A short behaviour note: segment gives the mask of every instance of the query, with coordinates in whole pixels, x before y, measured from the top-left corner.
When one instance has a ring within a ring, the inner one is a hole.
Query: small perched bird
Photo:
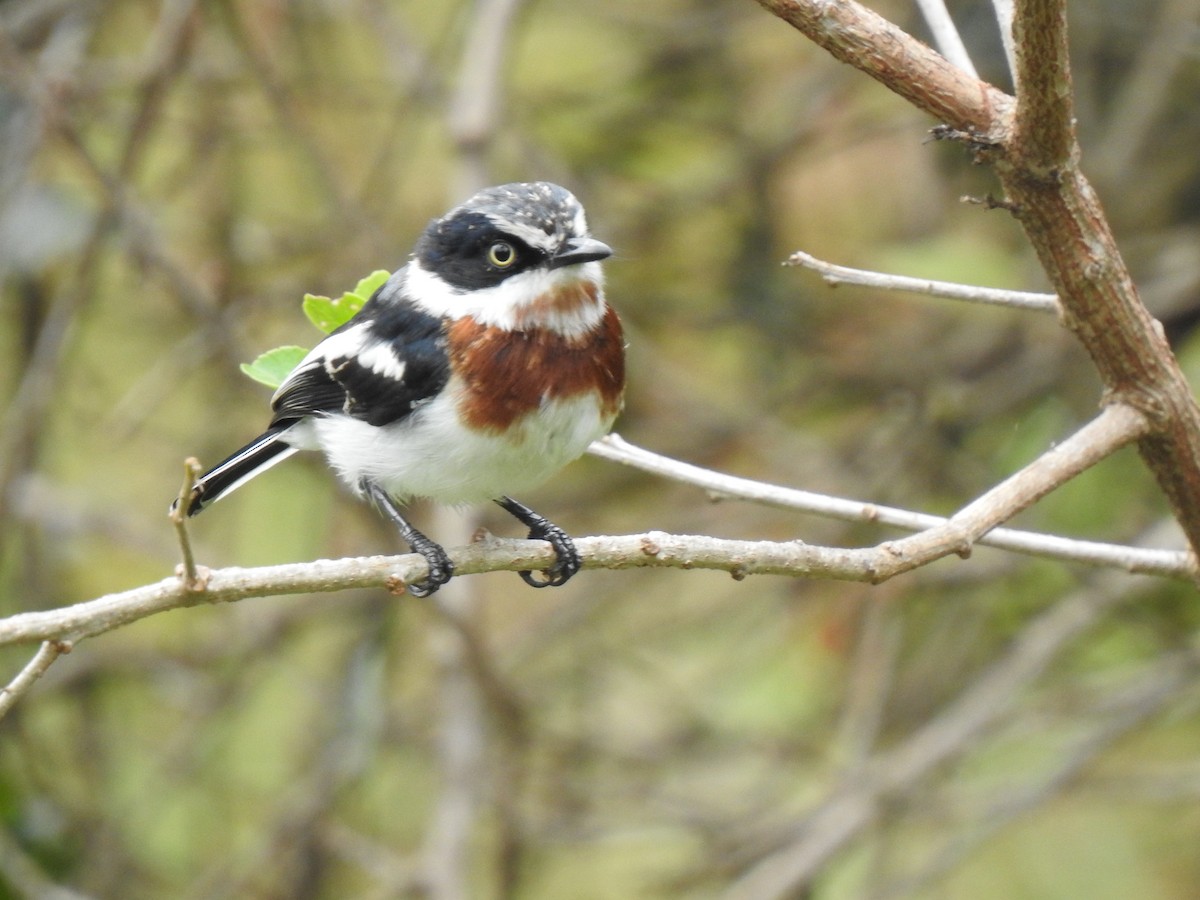
[[[612,255],[610,247],[590,236],[582,206],[569,191],[552,183],[513,183],[483,190],[428,225],[408,259],[351,319],[315,346],[279,387],[272,400],[273,416],[266,431],[200,477],[187,503],[190,516],[298,450],[320,450],[343,480],[396,524],[406,543],[429,563],[427,580],[407,586],[417,597],[432,594],[453,575],[453,564],[441,546],[409,524],[399,507],[417,497],[455,505],[493,500],[529,528],[529,538],[549,541],[558,557],[540,578],[525,570],[519,575],[534,588],[563,584],[581,568],[572,539],[561,529],[508,495],[533,487],[584,453],[590,442],[608,432],[621,407],[624,387],[624,341],[619,317],[605,302],[600,261]]]

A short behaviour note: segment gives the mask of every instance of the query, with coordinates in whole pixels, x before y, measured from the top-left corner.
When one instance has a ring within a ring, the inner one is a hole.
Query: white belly
[[[601,415],[599,399],[593,393],[545,403],[503,436],[463,428],[455,412],[450,390],[398,423],[380,428],[342,414],[303,420],[288,433],[287,443],[302,449],[322,449],[331,465],[355,492],[365,477],[402,502],[418,496],[449,504],[476,503],[528,490],[583,454],[589,444],[610,429],[613,419]]]

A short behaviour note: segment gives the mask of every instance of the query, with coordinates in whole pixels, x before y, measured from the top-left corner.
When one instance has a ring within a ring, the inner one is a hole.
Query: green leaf
[[[303,311],[312,323],[324,333],[328,334],[343,324],[358,312],[376,290],[391,276],[386,270],[377,270],[359,281],[354,290],[343,294],[340,298],[335,299],[318,295],[306,294],[303,303]]]
[[[303,301],[302,308],[305,315],[314,325],[324,333],[328,334],[351,317],[354,311],[346,311],[344,301],[348,294],[336,300],[323,296],[306,294]]]
[[[364,302],[372,296],[390,277],[391,273],[385,270],[376,270],[359,281],[354,289],[353,293],[363,298]]]
[[[274,389],[278,387],[295,368],[308,352],[305,348],[297,346],[283,346],[265,352],[257,357],[251,364],[242,363],[240,369],[249,377]]]
[[[328,334],[347,321],[360,310],[370,297],[391,275],[385,270],[377,270],[358,281],[353,291],[347,292],[337,299],[306,293],[302,305],[303,313],[322,333]],[[249,377],[272,388],[277,388],[286,378],[307,353],[307,349],[297,346],[283,346],[263,353],[251,363],[241,365],[241,370]]]

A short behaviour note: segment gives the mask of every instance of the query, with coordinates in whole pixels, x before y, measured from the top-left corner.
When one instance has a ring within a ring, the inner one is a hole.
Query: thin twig
[[[169,516],[176,532],[182,556],[181,575],[189,590],[203,590],[205,580],[198,571],[191,546],[186,524],[188,516],[187,512],[194,486],[203,468],[195,457],[190,457],[184,461],[184,477],[176,503],[172,505]]]
[[[944,517],[775,485],[713,471],[652,452],[634,445],[614,433],[589,447],[591,454],[683,483],[694,485],[720,498],[730,498],[801,511],[846,522],[875,522],[912,531],[919,531],[944,525],[948,521]],[[1193,581],[1200,575],[1195,561],[1187,551],[1144,548],[1066,538],[1060,536],[1000,527],[979,538],[978,543],[1001,549],[1058,560]]]
[[[1002,43],[1010,74],[1015,83],[1017,70],[1016,59],[1016,54],[1012,30],[1014,11],[1013,0],[992,0]]]
[[[783,264],[791,266],[803,266],[819,273],[831,285],[850,284],[894,291],[899,291],[1056,314],[1059,309],[1057,296],[1052,294],[998,289],[904,276],[846,267],[826,262],[802,251],[795,251]]]
[[[950,15],[943,0],[917,0],[917,4],[933,36],[936,47],[948,60],[974,77],[979,77],[961,37]]]
[[[1035,460],[958,511],[943,524],[880,546],[883,558],[878,577],[882,581],[952,553],[968,556],[974,544],[998,525],[1031,506],[1048,493],[1104,459],[1112,453],[1149,433],[1152,425],[1144,414],[1131,406],[1113,404],[1105,407],[1097,417]]]
[[[0,720],[4,717],[18,701],[47,670],[60,655],[70,652],[72,645],[70,641],[48,640],[43,642],[31,660],[6,687],[0,690]]]

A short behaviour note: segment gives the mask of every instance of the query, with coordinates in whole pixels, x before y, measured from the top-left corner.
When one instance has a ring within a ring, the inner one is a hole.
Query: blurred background
[[[747,0],[417,2],[413,0],[6,0],[0,21],[0,613],[57,607],[168,577],[179,555],[165,512],[189,454],[211,464],[262,429],[270,395],[237,367],[273,345],[316,341],[298,306],[304,293],[339,294],[375,268],[398,268],[426,222],[483,184],[543,178],[565,184],[584,201],[594,233],[614,247],[608,289],[629,330],[630,393],[618,431],[647,448],[743,476],[931,512],[949,513],[1083,423],[1096,412],[1100,386],[1084,355],[1050,317],[839,288],[779,263],[797,248],[842,264],[999,287],[1045,290],[1045,281],[1012,218],[960,200],[999,188],[960,148],[928,141],[929,121]],[[254,600],[164,614],[80,644],[0,724],[0,897],[195,898],[712,898],[741,883],[775,897],[1190,898],[1200,893],[1200,773],[1195,589],[981,549],[879,586],[676,571],[586,572],[560,591],[530,591],[510,572],[459,580],[438,604],[376,591]],[[1200,313],[1200,4],[1195,0],[1076,1],[1071,24],[1083,159],[1144,293],[1191,374],[1200,364],[1194,328]],[[191,527],[199,562],[216,568],[397,552],[397,536],[311,459],[295,458],[226,500]],[[862,547],[895,533],[727,501],[588,458],[524,499],[575,535],[666,530]],[[1130,450],[1053,494],[1016,524],[1073,536],[1174,546],[1164,501]],[[885,801],[804,877],[772,879],[767,861],[798,853],[814,814],[877,777],[888,783]],[[950,5],[982,77],[1010,90],[990,4],[964,0]],[[418,508],[416,520],[449,545],[470,526]],[[874,8],[923,36],[914,4],[881,0]],[[936,734],[949,743],[938,765],[908,766]],[[521,531],[499,510],[479,510],[478,522],[506,536]],[[33,648],[0,652],[7,681]]]

